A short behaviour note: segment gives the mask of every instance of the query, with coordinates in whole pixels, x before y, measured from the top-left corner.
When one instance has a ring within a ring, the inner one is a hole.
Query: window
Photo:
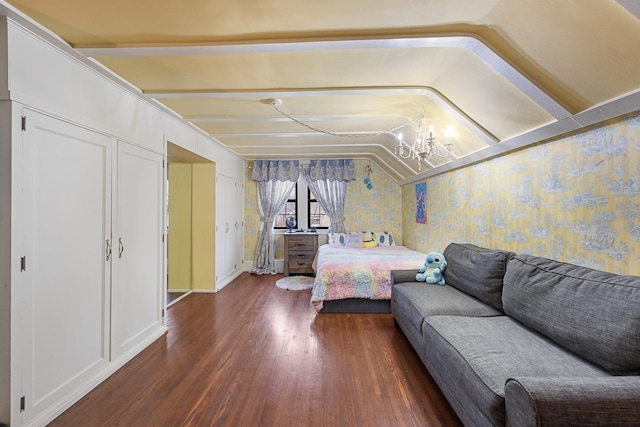
[[[321,206],[317,201],[314,195],[308,189],[308,222],[309,228],[324,229],[329,229],[330,221],[329,217]]]
[[[286,217],[293,216],[296,220],[296,229],[308,229],[312,228],[321,229],[329,229],[330,221],[328,216],[308,188],[304,179],[301,177],[292,190],[284,207],[276,216],[274,224],[274,229],[287,230],[286,221]]]
[[[298,223],[297,206],[298,205],[297,200],[298,200],[297,195],[298,183],[293,188],[285,205],[283,208],[276,216],[274,224],[274,229],[287,229],[286,222],[286,217],[293,216],[296,220],[296,222],[300,228],[300,224]]]

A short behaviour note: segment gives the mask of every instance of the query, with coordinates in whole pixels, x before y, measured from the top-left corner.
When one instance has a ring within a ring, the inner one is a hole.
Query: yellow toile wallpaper
[[[427,179],[427,224],[418,224],[415,220],[415,183],[402,186],[404,245],[424,252],[443,251],[449,242],[466,242],[485,247],[511,250],[517,253],[537,255],[620,274],[640,275],[640,117],[638,113],[610,121],[592,129],[551,142],[538,145]]]
[[[357,180],[347,184],[345,207],[345,226],[347,231],[387,231],[392,232],[397,244],[402,244],[402,194],[400,186],[377,166],[369,161],[355,159],[355,164]],[[251,261],[255,259],[255,250],[260,224],[256,182],[250,179],[250,169],[246,176],[245,197],[245,260]],[[284,258],[282,235],[275,235],[275,259]],[[373,187],[369,190],[363,181],[367,176],[364,169],[368,164],[373,169],[370,177]],[[326,236],[322,235],[319,238],[319,244],[326,243]]]

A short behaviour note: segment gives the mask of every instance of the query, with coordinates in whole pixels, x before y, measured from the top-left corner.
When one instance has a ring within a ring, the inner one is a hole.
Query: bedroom
[[[28,133],[20,129],[21,117],[29,116],[23,127],[30,128],[33,116],[49,115],[109,138],[108,151],[130,142],[150,149],[160,161],[171,142],[215,163],[216,173],[247,187],[237,211],[244,220],[240,264],[225,271],[218,260],[208,266],[205,277],[224,275],[225,281],[252,267],[257,217],[255,190],[247,178],[247,164],[257,158],[355,158],[357,179],[348,187],[347,229],[389,230],[406,246],[422,251],[441,250],[452,240],[548,256],[618,273],[638,274],[640,250],[638,201],[639,60],[633,53],[640,31],[636,1],[598,2],[589,8],[566,2],[522,1],[515,11],[512,2],[495,0],[464,6],[464,2],[407,2],[402,13],[389,13],[389,4],[355,7],[352,14],[368,20],[355,29],[342,16],[340,1],[313,18],[334,25],[314,35],[304,27],[316,25],[296,2],[241,3],[216,16],[220,38],[196,55],[203,61],[190,62],[190,50],[181,51],[156,38],[165,18],[178,26],[182,43],[199,42],[184,35],[198,31],[196,11],[180,22],[175,3],[141,29],[132,24],[146,11],[125,4],[121,24],[108,28],[117,6],[94,3],[95,9],[53,7],[46,1],[2,1],[0,57],[1,104],[0,171],[0,295],[0,420],[41,416],[31,410],[35,400],[27,396],[25,413],[21,413],[22,387],[9,372],[21,372],[19,347],[13,340],[24,325],[25,281],[32,280],[33,255],[23,231],[30,223],[20,198],[19,146]],[[387,138],[366,141],[340,140],[306,131],[275,112],[267,101],[274,97],[283,98],[285,110],[322,128],[344,133],[392,129],[398,121],[415,120],[415,101],[431,113],[437,133],[450,115],[461,123],[461,137],[454,141],[454,159],[406,163],[393,153],[398,140]],[[136,322],[125,322],[122,313],[110,312],[110,293],[96,287],[106,312],[115,317],[101,320],[100,371],[89,383],[105,377],[165,330],[163,306],[157,296],[161,283],[141,298],[154,319],[153,332],[126,348],[110,348],[110,321],[123,333]],[[416,183],[427,187],[427,224],[416,223],[414,204]],[[114,238],[98,239],[100,257],[103,244],[126,258],[132,247]],[[344,81],[331,83],[327,78],[334,75],[326,56],[344,65]],[[279,17],[296,24],[269,23],[267,7],[291,9]],[[154,45],[144,53],[129,45],[119,30],[137,35],[139,43]],[[17,6],[53,28],[54,35],[24,18]],[[424,50],[436,54],[434,61],[405,62]],[[468,130],[475,122],[492,131],[493,139]],[[198,74],[180,80],[181,61]],[[160,81],[168,74],[182,83],[178,89]],[[371,190],[363,184],[366,166],[372,166]],[[306,73],[295,66],[301,58],[312,60]],[[55,238],[73,247],[74,232]],[[364,118],[353,111],[371,99]],[[203,289],[212,293],[227,283],[209,283]],[[612,41],[590,29],[604,26]],[[37,319],[43,326],[60,318],[43,316]],[[280,236],[276,240],[276,258],[283,258]],[[200,101],[190,104],[182,91],[190,92]],[[416,13],[415,7],[433,8],[437,13]],[[60,25],[60,18],[78,19],[77,24]],[[227,200],[216,200],[216,208],[223,212]],[[116,69],[129,84],[104,69]],[[62,216],[65,206],[51,204]],[[76,39],[74,50],[63,39]],[[242,79],[257,76],[253,86]],[[108,222],[114,211],[108,199]],[[42,163],[55,172],[56,163]],[[108,189],[117,189],[115,176]],[[68,303],[71,313],[79,304]]]

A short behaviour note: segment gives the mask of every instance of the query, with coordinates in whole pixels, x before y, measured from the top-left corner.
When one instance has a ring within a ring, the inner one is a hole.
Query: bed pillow
[[[345,247],[354,248],[362,248],[363,246],[363,241],[364,233],[351,233],[347,235],[346,240]]]
[[[384,231],[382,232],[374,232],[376,231],[372,232],[375,236],[378,246],[395,246],[395,242],[392,233]]]
[[[348,233],[329,233],[328,236],[328,244],[335,247],[344,246],[345,246],[347,238]]]

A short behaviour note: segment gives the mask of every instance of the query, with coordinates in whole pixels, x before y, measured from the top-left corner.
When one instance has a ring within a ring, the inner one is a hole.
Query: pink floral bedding
[[[382,246],[371,248],[357,248],[335,247],[328,245],[322,245],[318,249],[314,266],[316,273],[312,291],[311,303],[318,311],[322,309],[324,300],[334,300],[352,298],[379,299],[390,299],[391,294],[390,271],[396,269],[417,269],[424,264],[426,254],[414,251],[402,246]]]

